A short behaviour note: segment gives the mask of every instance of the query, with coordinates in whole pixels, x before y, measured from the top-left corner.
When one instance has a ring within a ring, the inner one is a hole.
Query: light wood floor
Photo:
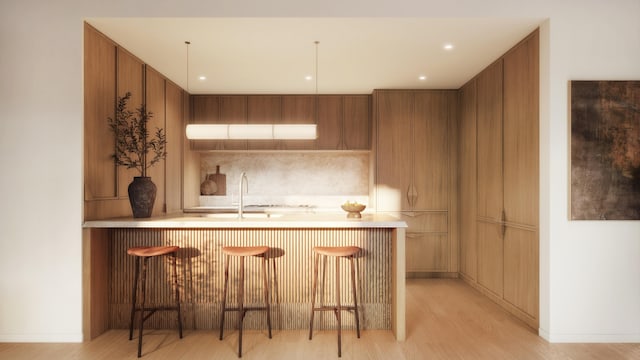
[[[403,343],[396,343],[390,331],[363,331],[361,339],[356,339],[355,330],[343,331],[343,359],[541,359],[640,359],[640,344],[550,344],[538,337],[534,331],[506,313],[476,291],[459,280],[441,279],[413,279],[407,281],[408,339]],[[136,359],[137,341],[128,341],[128,330],[112,330],[92,341],[80,344],[0,344],[0,359]],[[275,331],[270,341],[264,331],[246,331],[243,343],[243,359],[326,359],[337,358],[336,332],[332,331],[316,330],[312,341],[307,340],[308,331]],[[183,340],[178,340],[177,331],[163,330],[151,330],[144,335],[143,359],[237,359],[237,331],[225,333],[224,341],[219,341],[215,331],[186,331]]]

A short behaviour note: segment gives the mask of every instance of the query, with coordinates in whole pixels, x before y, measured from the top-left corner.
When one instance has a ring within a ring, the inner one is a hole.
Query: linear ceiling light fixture
[[[292,140],[313,140],[317,139],[317,124],[188,124],[186,127],[186,137],[191,140]],[[315,74],[316,72],[315,86],[316,98],[318,90],[317,68],[318,56],[318,41],[315,41]],[[184,41],[187,46],[187,79],[188,77],[188,45],[191,43]]]

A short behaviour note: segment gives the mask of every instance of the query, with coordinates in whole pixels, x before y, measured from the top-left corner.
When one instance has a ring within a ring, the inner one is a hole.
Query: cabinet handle
[[[504,238],[506,231],[506,214],[504,209],[503,208],[501,215],[501,221],[500,219],[501,227],[501,236]]]
[[[409,205],[413,207],[413,205],[414,207],[418,197],[418,193],[414,185],[412,184],[410,184],[407,193],[407,198]]]

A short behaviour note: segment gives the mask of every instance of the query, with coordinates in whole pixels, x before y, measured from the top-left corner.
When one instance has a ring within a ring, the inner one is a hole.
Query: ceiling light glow
[[[206,76],[200,76],[197,78],[201,81],[202,81],[206,80]]]
[[[305,80],[309,81],[313,79],[314,78],[310,75],[306,75],[305,78]]]
[[[428,78],[424,75],[421,75],[417,78],[422,81],[423,81],[427,79]]]
[[[454,48],[453,44],[449,43],[446,44],[442,47],[446,50],[452,50]]]

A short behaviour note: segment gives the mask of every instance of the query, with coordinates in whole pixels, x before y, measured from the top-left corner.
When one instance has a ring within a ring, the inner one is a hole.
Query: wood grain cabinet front
[[[457,272],[457,253],[455,225],[448,221],[455,212],[455,192],[451,190],[455,185],[456,172],[455,141],[457,95],[456,91],[440,90],[375,90],[373,97],[375,124],[375,170],[374,197],[377,211],[382,212],[398,213],[409,225],[407,232],[407,272],[412,273],[445,272]],[[441,219],[438,226],[436,219]]]

